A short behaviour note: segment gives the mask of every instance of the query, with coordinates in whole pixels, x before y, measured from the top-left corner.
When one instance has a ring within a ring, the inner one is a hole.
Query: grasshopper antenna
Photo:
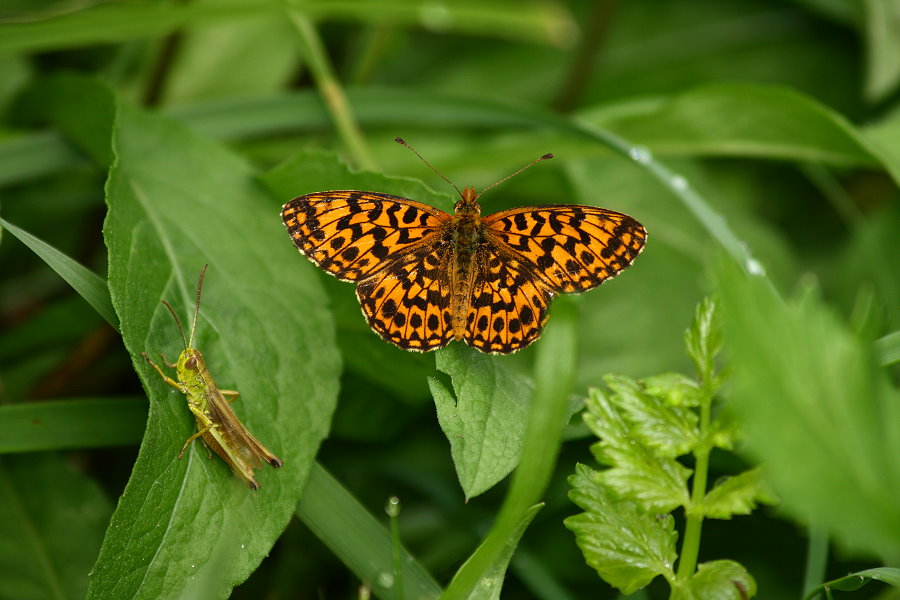
[[[484,194],[487,191],[493,188],[521,173],[538,162],[553,158],[553,154],[547,153],[535,159],[515,172],[481,190],[476,197],[477,198]]]
[[[185,337],[181,322],[177,314],[170,304],[165,300],[160,300],[167,308],[174,319],[181,335],[184,344],[185,350],[188,347],[186,338]]]
[[[203,266],[199,278],[196,297],[195,311],[192,324],[190,338],[190,347],[192,347],[194,334],[197,322],[199,312],[202,286],[205,274],[208,264]]]
[[[446,182],[453,187],[456,192],[462,197],[462,193],[457,186],[434,167],[403,139],[396,136],[395,141],[409,149],[433,171]]]

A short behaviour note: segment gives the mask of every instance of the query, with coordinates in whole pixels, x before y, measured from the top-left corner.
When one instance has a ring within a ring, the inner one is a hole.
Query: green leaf
[[[673,565],[676,559],[675,545],[677,537],[672,516],[651,514],[642,509],[639,504],[622,499],[600,481],[597,473],[580,463],[569,480],[570,487],[569,498],[586,512],[565,519],[564,525],[572,531],[588,565],[595,569],[605,581],[627,595],[647,585],[659,574],[671,582],[674,578]]]
[[[747,277],[724,263],[718,269],[719,294],[722,304],[725,337],[733,358],[735,384],[731,397],[731,405],[742,421],[748,437],[747,448],[763,465],[785,511],[802,521],[824,527],[846,545],[890,557],[900,554],[900,513],[897,509],[900,485],[900,399],[879,364],[872,341],[855,336],[812,291],[786,304],[758,277]]]
[[[701,400],[698,386],[695,380],[678,373],[664,373],[659,375],[651,376],[640,380],[640,386],[645,394],[661,400],[666,404],[673,407],[694,407],[699,406]]]
[[[678,582],[673,588],[670,600],[746,600],[755,596],[757,590],[755,580],[740,564],[730,560],[719,560],[699,564],[697,572],[685,583]]]
[[[472,590],[467,597],[470,600],[499,600],[503,584],[506,579],[506,572],[510,561],[516,549],[523,534],[533,519],[544,505],[539,503],[526,511],[514,528],[510,530],[507,540],[502,549],[495,557],[493,561],[483,573],[479,585]]]
[[[113,310],[105,283],[99,276],[44,241],[0,218],[0,224],[41,258],[52,268],[68,283],[114,328],[118,328],[118,318]]]
[[[707,296],[697,307],[694,320],[691,326],[685,333],[685,342],[688,354],[693,361],[700,381],[707,382],[712,381],[715,371],[715,358],[722,348],[722,338],[716,302]]]
[[[880,581],[888,584],[896,588],[900,588],[900,569],[888,567],[881,567],[857,572],[838,579],[827,582],[816,588],[804,596],[804,600],[816,598],[819,594],[828,589],[847,591],[854,591],[862,587],[871,581]]]
[[[147,411],[147,401],[143,398],[107,398],[84,399],[21,403],[12,405],[0,406],[0,454],[59,449],[84,448],[94,448],[135,444],[140,440],[146,423]]]
[[[252,170],[242,159],[162,118],[124,107],[119,110],[114,142],[116,160],[107,185],[108,212],[104,232],[109,254],[111,295],[122,324],[123,340],[151,398],[147,429],[133,473],[119,503],[91,579],[90,598],[153,597],[178,594],[192,577],[201,577],[219,544],[241,548],[217,583],[216,596],[223,596],[257,567],[290,519],[320,441],[326,435],[337,392],[339,365],[330,317],[323,307],[325,297],[314,275],[303,267],[281,226],[277,206],[255,181]],[[209,264],[194,345],[204,353],[209,370],[222,389],[237,389],[241,394],[232,406],[248,429],[285,462],[278,472],[265,467],[256,472],[262,488],[253,493],[238,481],[221,459],[210,460],[201,444],[194,444],[180,461],[175,455],[196,426],[182,394],[166,385],[141,357],[139,353],[177,355],[183,347],[174,322],[159,300],[168,300],[186,323],[193,313],[197,278],[204,263]]]
[[[759,502],[774,504],[775,500],[764,481],[760,468],[755,468],[734,476],[728,477],[718,482],[714,486],[705,496],[699,506],[690,508],[706,518],[729,519],[735,515],[749,515]]]
[[[882,100],[892,92],[900,81],[900,37],[897,33],[900,26],[900,6],[892,0],[863,0],[864,26],[867,59],[866,68],[865,95],[870,102],[877,102]]]
[[[895,331],[877,340],[876,345],[879,357],[880,357],[882,366],[888,366],[900,362],[900,331]]]
[[[519,461],[533,388],[528,379],[510,372],[502,363],[502,359],[481,353],[462,344],[452,344],[436,353],[436,363],[439,370],[451,376],[453,389],[452,395],[437,379],[429,378],[429,383],[434,399],[440,424],[451,445],[451,452],[459,480],[467,499],[484,492],[509,474]]]
[[[88,586],[88,573],[101,543],[103,532],[113,508],[101,489],[87,477],[72,470],[60,455],[53,453],[36,453],[27,455],[0,457],[0,562],[3,566],[3,575],[0,579],[0,597],[21,600],[43,600],[49,598],[83,598]]]
[[[718,83],[695,87],[653,106],[645,105],[639,114],[627,115],[613,113],[607,117],[600,112],[589,120],[611,130],[635,143],[644,145],[659,154],[697,154],[727,156],[752,156],[859,166],[874,165],[879,161],[854,127],[841,116],[813,99],[788,88],[746,84]]]
[[[599,481],[623,497],[638,502],[649,510],[668,512],[679,506],[687,506],[689,499],[686,483],[692,471],[671,458],[664,458],[643,443],[618,408],[618,401],[614,395],[607,395],[596,389],[592,389],[586,403],[588,410],[584,415],[584,420],[600,440],[591,447],[597,461],[610,467],[598,475]]]
[[[489,574],[496,572],[496,566],[506,552],[509,542],[546,490],[555,466],[570,405],[569,399],[574,378],[577,338],[577,331],[574,306],[563,298],[558,298],[554,310],[555,319],[546,328],[542,340],[538,342],[535,363],[535,392],[528,420],[521,460],[495,522],[481,544],[458,571],[442,596],[442,600],[459,600],[469,597],[477,586],[484,584]]]
[[[639,442],[660,458],[674,458],[690,452],[699,441],[698,416],[691,408],[669,404],[658,396],[647,394],[638,382],[623,376],[609,375],[604,378],[613,393],[610,397],[616,409],[627,422],[630,431]]]
[[[173,6],[153,4],[117,4],[97,5],[38,18],[3,24],[0,30],[0,55],[61,49],[90,44],[117,42],[164,35],[184,26],[203,25],[225,21],[237,21],[262,15],[279,15],[284,3],[273,0],[231,0],[226,2],[202,2]],[[571,39],[574,27],[570,15],[555,5],[541,3],[524,7],[515,2],[486,4],[472,0],[435,8],[423,2],[373,3],[364,0],[336,3],[304,3],[297,5],[308,17],[318,19],[337,19],[368,22],[391,22],[500,37],[562,45]]]

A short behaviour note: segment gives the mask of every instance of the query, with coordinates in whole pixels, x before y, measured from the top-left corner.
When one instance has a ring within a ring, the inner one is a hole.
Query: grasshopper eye
[[[189,369],[196,369],[197,365],[197,360],[195,356],[190,356],[185,362],[185,367]]]

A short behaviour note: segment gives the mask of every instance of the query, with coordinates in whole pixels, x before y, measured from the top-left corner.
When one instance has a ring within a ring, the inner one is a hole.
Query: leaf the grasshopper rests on
[[[206,266],[204,266],[199,278],[194,315],[189,339],[185,339],[180,320],[169,302],[163,301],[175,320],[184,342],[184,349],[175,364],[164,363],[176,370],[177,380],[171,378],[143,352],[142,356],[161,376],[166,383],[185,394],[190,411],[194,414],[198,431],[187,439],[178,455],[179,460],[192,441],[198,437],[227,463],[234,473],[238,476],[253,490],[259,489],[259,484],[254,478],[254,469],[260,467],[263,460],[276,468],[281,467],[283,463],[252,435],[240,421],[230,406],[230,402],[239,395],[237,391],[219,389],[208,370],[201,352],[192,346],[199,312],[201,291]]]

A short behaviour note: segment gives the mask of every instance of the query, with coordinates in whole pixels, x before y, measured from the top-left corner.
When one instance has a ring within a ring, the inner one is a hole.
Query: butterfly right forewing
[[[451,218],[447,213],[416,201],[381,193],[348,190],[319,192],[298,197],[285,204],[282,210],[282,218],[296,247],[323,270],[345,281],[360,281],[378,272],[410,250],[431,243]]]

